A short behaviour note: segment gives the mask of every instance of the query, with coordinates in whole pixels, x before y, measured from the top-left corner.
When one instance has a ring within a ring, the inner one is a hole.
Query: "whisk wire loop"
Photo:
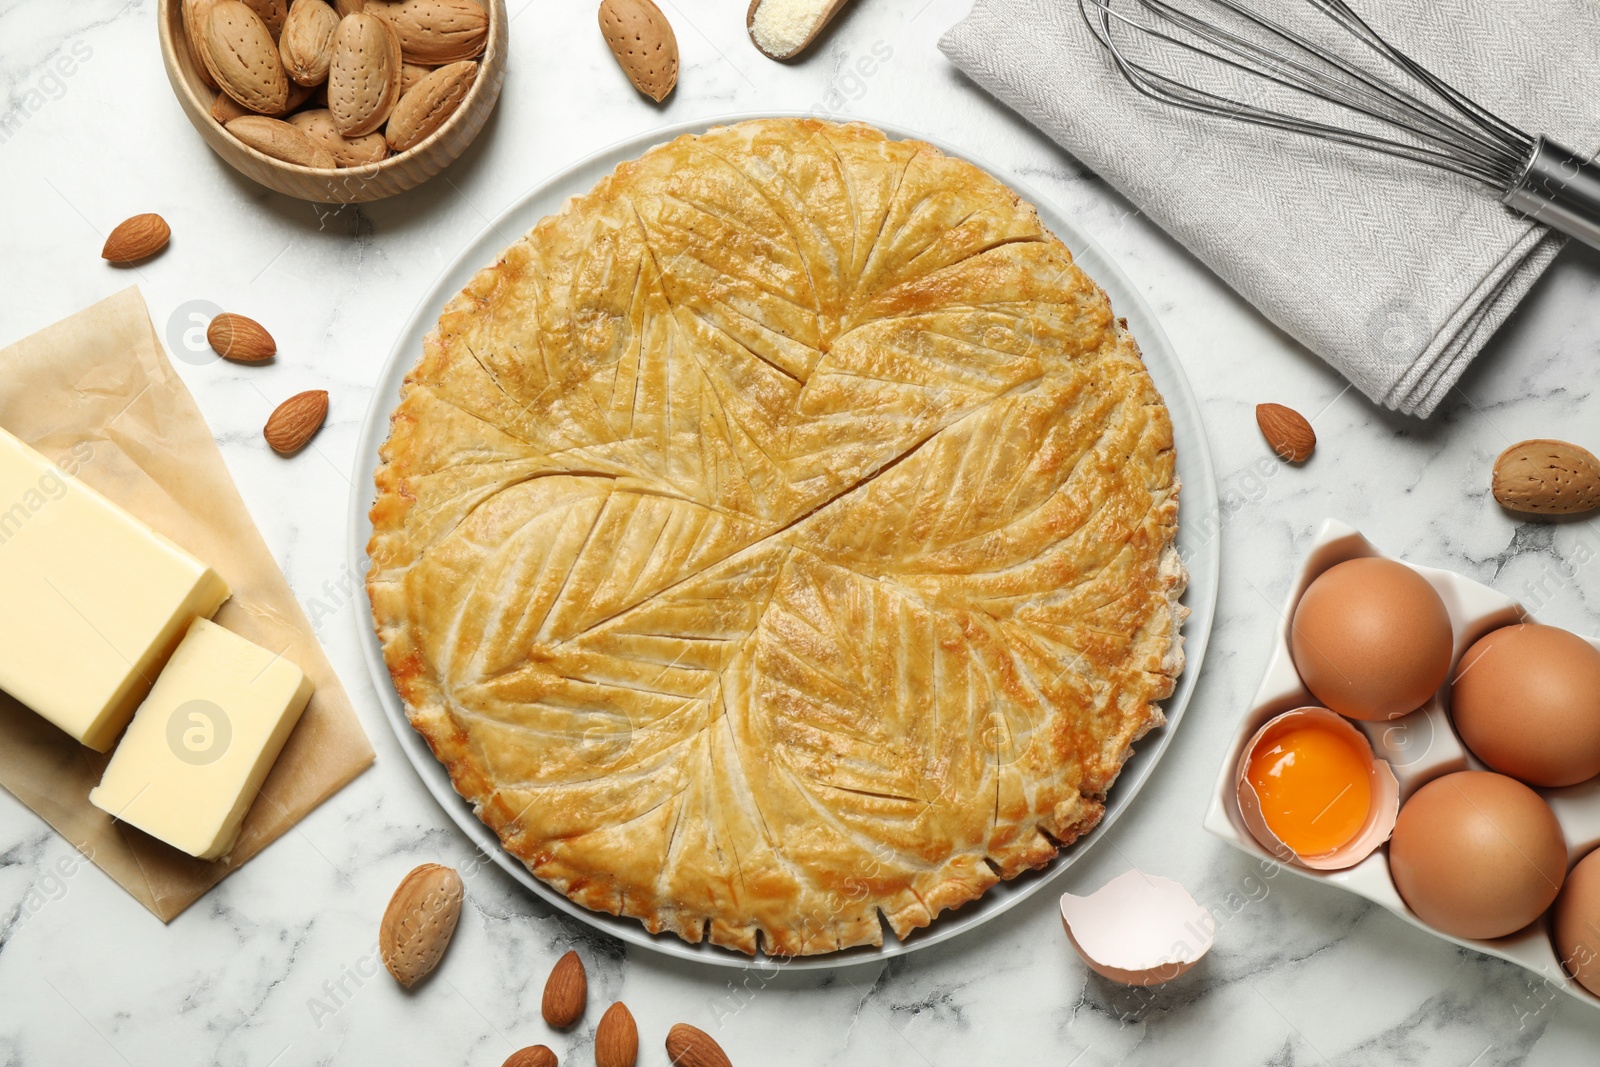
[[[1080,12],[1091,31],[1108,50],[1125,79],[1146,96],[1187,109],[1312,136],[1423,163],[1502,188],[1511,184],[1526,166],[1533,140],[1466,97],[1384,40],[1341,0],[1306,0],[1366,48],[1441,100],[1432,103],[1365,69],[1327,47],[1236,0],[1205,0],[1194,5],[1211,15],[1225,12],[1237,29],[1164,0],[1079,0]],[[1252,103],[1183,81],[1137,57],[1118,37],[1114,24],[1129,31],[1124,36],[1148,46],[1175,48],[1200,60],[1368,118],[1406,139],[1354,129]]]
[[[1321,10],[1358,37],[1372,49],[1399,67],[1447,101],[1458,111],[1487,132],[1491,137],[1502,138],[1517,148],[1523,156],[1533,149],[1534,139],[1514,125],[1504,120],[1465,95],[1391,44],[1373,29],[1342,0],[1310,0]]]

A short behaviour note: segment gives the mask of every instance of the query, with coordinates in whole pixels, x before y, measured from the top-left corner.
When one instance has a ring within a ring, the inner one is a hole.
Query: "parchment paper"
[[[137,288],[132,287],[0,351],[0,425],[213,567],[228,583],[233,593],[214,618],[218,623],[296,663],[314,681],[314,695],[245,820],[240,838],[229,856],[214,862],[197,860],[108,816],[87,801],[111,754],[96,754],[0,691],[0,782],[164,922],[170,920],[365,769],[375,757],[350,703],[296,599],[238,495],[206,422],[164,353]]]

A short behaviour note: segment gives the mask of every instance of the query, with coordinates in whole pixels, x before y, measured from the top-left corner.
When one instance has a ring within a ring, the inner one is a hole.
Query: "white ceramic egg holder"
[[[1303,592],[1321,573],[1349,558],[1387,557],[1349,525],[1326,519],[1305,559],[1284,608],[1268,668],[1250,709],[1240,721],[1204,820],[1204,829],[1244,852],[1314,880],[1330,883],[1380,904],[1409,923],[1451,942],[1521,965],[1591,1005],[1600,1007],[1600,1000],[1566,976],[1551,942],[1549,913],[1517,933],[1494,940],[1469,940],[1451,936],[1423,923],[1406,905],[1390,877],[1387,844],[1352,868],[1323,872],[1281,862],[1255,840],[1244,824],[1237,805],[1237,765],[1249,740],[1267,721],[1282,712],[1319,703],[1304,686],[1292,662],[1289,641],[1291,616]],[[1447,716],[1448,683],[1419,710],[1396,720],[1353,723],[1367,734],[1378,757],[1389,761],[1399,783],[1401,806],[1419,787],[1440,776],[1464,769],[1487,770],[1459,741]],[[1425,578],[1441,596],[1451,618],[1454,640],[1450,678],[1464,651],[1490,630],[1519,621],[1538,621],[1517,602],[1485,586],[1450,571],[1418,566],[1399,560]],[[1569,868],[1600,843],[1600,778],[1568,788],[1536,790],[1549,802],[1561,826],[1567,847]],[[1599,650],[1600,640],[1585,638]]]

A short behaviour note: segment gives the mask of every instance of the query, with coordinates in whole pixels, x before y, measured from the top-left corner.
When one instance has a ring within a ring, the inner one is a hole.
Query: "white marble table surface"
[[[1081,166],[957,74],[935,48],[968,0],[861,0],[807,61],[784,67],[761,58],[742,33],[745,0],[662,0],[681,42],[680,88],[658,108],[626,86],[596,30],[593,0],[512,0],[511,64],[499,108],[482,138],[441,180],[395,200],[336,211],[270,194],[226,168],[193,132],[173,98],[158,58],[155,0],[0,0],[0,342],[10,342],[137,281],[159,330],[190,300],[255,314],[277,335],[281,356],[269,369],[179,363],[268,542],[311,613],[379,754],[375,767],[165,928],[8,794],[0,794],[0,1062],[25,1065],[421,1063],[492,1067],[518,1045],[547,1041],[571,1064],[592,1062],[592,1021],[571,1035],[549,1034],[538,1015],[547,968],[574,945],[590,963],[592,1003],[624,998],[641,1023],[644,1065],[665,1064],[660,1037],[678,1019],[712,1030],[739,1064],[1570,1064],[1596,1060],[1600,1009],[1556,993],[1516,967],[1456,948],[1338,890],[1286,876],[1265,880],[1249,860],[1200,832],[1201,812],[1235,718],[1257,684],[1292,566],[1323,516],[1346,518],[1391,552],[1461,572],[1538,604],[1548,621],[1600,633],[1600,535],[1591,521],[1544,527],[1512,522],[1487,495],[1489,462],[1509,441],[1562,435],[1597,446],[1600,256],[1569,248],[1435,418],[1424,423],[1382,412],[1261,317]],[[1203,680],[1163,766],[1115,831],[1065,876],[1061,888],[1087,892],[1131,865],[1179,879],[1225,920],[1208,961],[1169,987],[1137,994],[1089,975],[1065,943],[1050,894],[1040,894],[979,931],[884,966],[772,978],[699,968],[607,940],[548,910],[489,864],[474,866],[458,937],[436,978],[410,995],[374,968],[376,919],[398,879],[419,861],[471,865],[473,852],[419,783],[387,727],[358,652],[365,603],[346,594],[345,521],[355,443],[376,375],[404,320],[437,272],[494,215],[541,178],[610,143],[680,121],[765,109],[810,110],[922,130],[1022,176],[1098,238],[1157,310],[1200,398],[1223,493],[1222,595]],[[287,463],[268,452],[258,432],[275,399],[313,386],[330,390],[333,410],[315,450]],[[1267,461],[1251,410],[1268,399],[1315,414],[1321,448],[1304,470]],[[97,258],[104,233],[122,217],[158,210],[176,233],[170,250],[135,273],[110,269]]]

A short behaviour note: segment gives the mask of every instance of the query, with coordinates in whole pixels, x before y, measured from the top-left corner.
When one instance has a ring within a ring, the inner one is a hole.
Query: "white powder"
[[[832,0],[762,0],[756,10],[751,26],[751,34],[762,50],[774,56],[786,57],[800,48],[824,14],[832,6]]]

